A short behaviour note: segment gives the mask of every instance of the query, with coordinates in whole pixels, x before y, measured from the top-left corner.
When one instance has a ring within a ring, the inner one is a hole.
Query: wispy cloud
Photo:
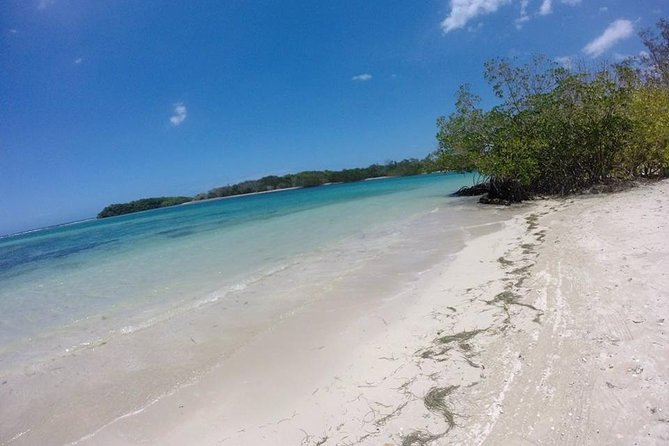
[[[450,4],[451,8],[450,14],[441,22],[441,27],[445,33],[462,28],[471,20],[480,15],[489,14],[497,11],[499,7],[511,3],[512,0],[451,0]]]
[[[363,74],[356,75],[352,77],[352,80],[355,81],[361,82],[368,81],[372,79],[372,75],[367,73],[363,73]]]
[[[552,0],[543,0],[540,7],[539,12],[540,15],[547,15],[552,13]]]
[[[517,18],[514,22],[516,27],[518,30],[522,29],[522,28],[525,23],[530,21],[530,17],[527,15],[521,15],[521,16]]]
[[[531,0],[521,0],[520,3],[520,8],[521,16],[525,16],[527,15],[527,11],[530,1]]]
[[[630,37],[634,34],[634,28],[632,22],[628,20],[619,19],[611,23],[602,34],[586,45],[583,49],[584,53],[592,57],[597,57],[612,47],[620,41]]]
[[[528,22],[530,19],[530,17],[527,10],[529,5],[529,0],[521,0],[520,5],[520,16],[515,20],[515,24],[516,28],[520,30],[525,22]]]
[[[548,15],[552,13],[554,4],[553,0],[543,0],[540,6],[539,11],[539,15],[544,15],[542,16]],[[571,6],[575,6],[581,3],[581,0],[560,0],[560,3]]]
[[[183,123],[187,116],[187,108],[183,103],[179,102],[179,103],[174,104],[174,110],[172,115],[169,119],[173,126],[178,126]]]
[[[77,64],[81,64],[83,60],[83,58],[79,57],[81,58],[77,58],[76,61],[75,59],[73,63],[79,65]]]
[[[441,23],[441,27],[445,33],[465,27],[468,22],[479,16],[494,13],[503,6],[513,3],[520,3],[520,16],[514,21],[516,28],[521,29],[526,22],[530,21],[535,14],[530,14],[528,11],[531,0],[450,0],[450,13]],[[540,15],[548,15],[552,13],[554,4],[557,0],[542,0],[540,6],[538,13]],[[581,0],[559,0],[562,4],[573,6],[581,3]]]

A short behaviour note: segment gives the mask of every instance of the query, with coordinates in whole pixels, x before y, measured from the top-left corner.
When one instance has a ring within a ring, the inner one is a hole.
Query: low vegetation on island
[[[414,159],[406,159],[398,162],[392,161],[382,164],[374,164],[364,168],[355,168],[336,171],[307,171],[281,176],[268,176],[255,180],[246,181],[232,185],[214,188],[207,192],[196,195],[193,200],[217,198],[235,195],[270,191],[295,187],[312,187],[330,183],[344,183],[388,176],[403,176],[414,175],[426,172],[428,167],[425,161]]]
[[[431,160],[406,159],[398,162],[392,161],[382,164],[374,164],[364,168],[355,168],[336,171],[306,171],[280,176],[268,176],[255,180],[244,181],[236,184],[213,188],[207,192],[198,194],[193,197],[168,197],[146,198],[125,203],[113,204],[106,207],[98,214],[96,218],[103,218],[181,204],[187,202],[254,193],[267,192],[284,189],[310,187],[318,186],[330,183],[345,183],[389,176],[404,176],[421,174],[433,170]]]
[[[102,211],[98,213],[97,218],[103,218],[120,215],[166,207],[182,204],[191,201],[192,197],[157,197],[140,199],[126,203],[111,204],[105,207]]]
[[[561,66],[543,57],[535,57],[530,64],[518,65],[504,59],[494,59],[485,64],[485,77],[501,103],[487,110],[478,107],[480,99],[465,85],[458,90],[455,113],[438,119],[438,150],[431,155],[437,169],[448,171],[477,171],[484,177],[480,185],[461,191],[463,195],[479,195],[483,192],[482,202],[507,203],[524,200],[538,194],[564,195],[600,185],[614,185],[641,178],[657,178],[669,174],[669,20],[659,20],[659,36],[650,31],[642,32],[640,36],[647,50],[637,57],[615,64],[607,64],[594,71],[585,67]]]

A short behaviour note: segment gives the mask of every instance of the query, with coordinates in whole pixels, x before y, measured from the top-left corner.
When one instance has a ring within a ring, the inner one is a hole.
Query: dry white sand
[[[76,444],[318,445],[527,444],[664,444],[669,442],[669,334],[669,182],[665,181],[612,195],[534,202],[516,210],[521,214],[505,222],[466,228],[473,236],[456,256],[431,267],[410,283],[380,299],[322,299],[295,312],[236,351],[221,366],[140,411],[115,420],[80,439]],[[346,282],[351,295],[363,293],[368,276]],[[376,289],[383,291],[384,271],[379,271]],[[21,436],[1,444],[22,444]],[[494,212],[484,206],[480,212]]]

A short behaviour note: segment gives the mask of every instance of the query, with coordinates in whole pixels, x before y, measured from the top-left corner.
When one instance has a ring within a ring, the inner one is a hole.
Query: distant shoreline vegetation
[[[349,183],[373,178],[407,176],[434,171],[431,160],[406,159],[398,162],[393,161],[383,164],[374,164],[364,168],[355,168],[336,171],[306,171],[280,176],[267,176],[262,178],[214,188],[204,193],[200,193],[192,197],[181,196],[177,197],[163,197],[145,198],[125,203],[120,203],[108,205],[97,215],[98,219],[165,207],[173,206],[189,202],[240,195],[276,191],[286,189],[312,187],[333,183]]]
[[[146,198],[124,203],[111,204],[105,207],[102,211],[98,213],[97,218],[99,219],[132,213],[177,205],[192,201],[192,197],[183,197],[158,197]]]

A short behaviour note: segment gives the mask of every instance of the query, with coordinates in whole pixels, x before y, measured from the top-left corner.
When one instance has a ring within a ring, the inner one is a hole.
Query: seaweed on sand
[[[523,267],[520,267],[510,272],[509,274],[514,275],[523,275],[528,273],[530,268],[534,265],[531,264],[529,264]]]
[[[437,354],[432,350],[430,349],[425,349],[427,350],[423,350],[420,354],[420,356],[422,359],[426,359],[431,358]]]
[[[423,446],[428,444],[443,437],[446,433],[438,434],[432,434],[426,431],[422,430],[418,430],[412,432],[409,434],[402,437],[402,441],[401,446]]]
[[[455,426],[455,415],[445,402],[446,398],[455,390],[460,386],[448,386],[446,387],[434,387],[430,389],[424,398],[425,407],[431,412],[442,416],[447,424],[447,428],[442,432],[438,434],[433,434],[424,430],[416,430],[402,437],[401,446],[424,446],[442,438]]]
[[[523,249],[522,253],[526,255],[534,252],[534,249],[535,245],[531,243],[524,243],[526,244],[522,244],[519,246]]]
[[[469,331],[464,331],[456,333],[437,337],[434,341],[434,346],[430,348],[419,349],[416,353],[421,359],[431,359],[439,362],[444,361],[448,358],[443,356],[452,348],[452,344],[457,344],[457,346],[462,352],[466,353],[471,351],[473,347],[468,341],[472,339],[475,336],[486,330],[487,329],[477,329]]]
[[[505,312],[506,316],[504,323],[506,325],[510,323],[510,318],[509,305],[515,305],[525,307],[533,310],[537,313],[538,317],[535,317],[534,321],[539,323],[540,321],[539,317],[543,315],[543,311],[538,309],[534,306],[530,304],[519,302],[520,297],[521,296],[511,291],[507,290],[496,295],[492,300],[486,301],[487,305],[497,305],[501,303],[502,308]]]
[[[458,386],[449,386],[441,388],[435,387],[431,388],[425,396],[424,401],[425,407],[431,412],[443,416],[448,426],[448,430],[452,429],[455,425],[454,414],[448,406],[445,400],[452,392],[458,388]]]
[[[439,344],[447,344],[457,342],[463,350],[468,350],[468,348],[462,345],[467,345],[467,341],[468,341],[477,335],[485,331],[485,329],[477,329],[469,331],[464,331],[457,333],[440,337],[435,341]]]
[[[517,301],[520,297],[519,295],[508,290],[498,293],[492,300],[485,302],[491,305],[496,304],[501,302],[505,308],[509,305],[516,305],[526,307],[531,309],[535,311],[541,311],[534,307],[533,305]]]
[[[408,405],[410,401],[408,400],[398,406],[391,412],[380,418],[376,420],[375,420],[374,424],[378,427],[383,426],[391,419],[400,414],[403,409]]]
[[[513,264],[514,262],[506,259],[502,256],[503,257],[500,257],[496,260],[503,266],[509,266]]]
[[[533,230],[537,228],[538,226],[537,221],[538,223],[538,217],[537,215],[533,213],[526,217],[525,219],[528,224],[528,230]]]

